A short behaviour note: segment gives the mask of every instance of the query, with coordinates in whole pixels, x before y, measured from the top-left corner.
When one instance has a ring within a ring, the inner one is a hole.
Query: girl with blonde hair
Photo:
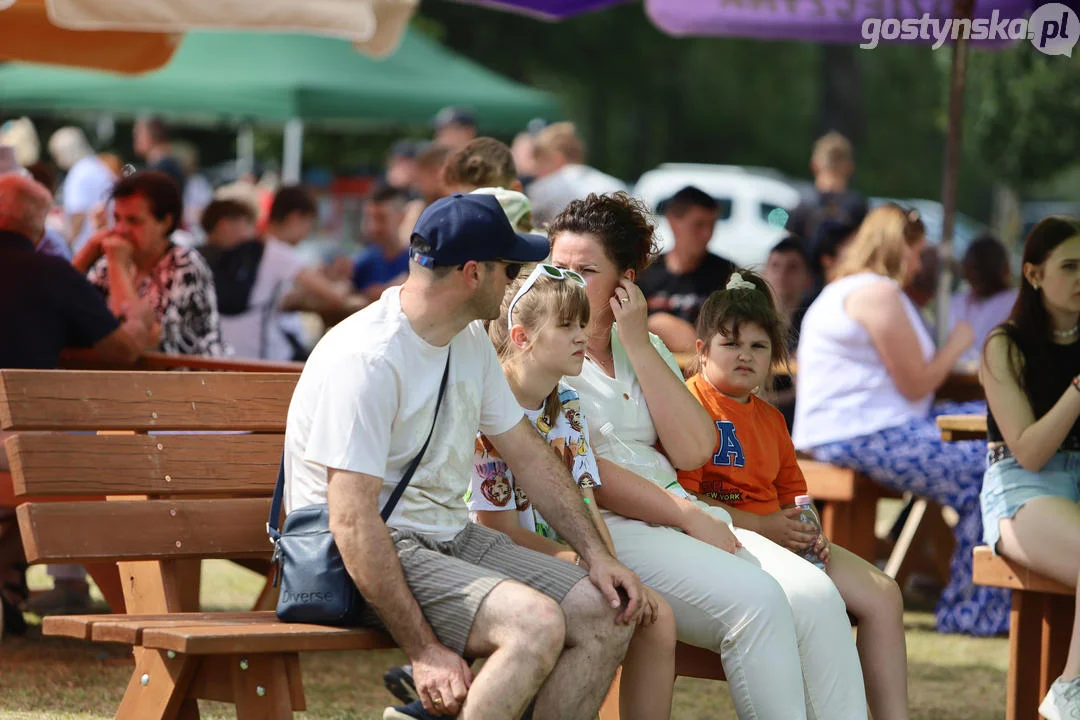
[[[488,330],[511,388],[532,424],[564,461],[578,484],[597,529],[614,555],[614,545],[597,507],[593,490],[602,484],[578,394],[562,381],[563,376],[580,374],[585,357],[585,331],[591,311],[581,275],[541,263],[528,276],[509,285],[499,318],[491,323]],[[513,474],[482,434],[477,439],[473,473],[466,499],[474,521],[507,534],[518,544],[580,565],[583,561],[573,549],[561,542],[513,480]],[[670,606],[654,591],[647,589],[646,611],[624,659],[620,698],[620,718],[650,720],[669,717],[674,683],[675,623]]]

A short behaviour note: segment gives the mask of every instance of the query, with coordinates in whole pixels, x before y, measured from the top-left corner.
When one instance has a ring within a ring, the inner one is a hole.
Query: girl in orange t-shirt
[[[704,502],[725,507],[737,526],[752,530],[799,554],[814,544],[849,611],[858,621],[857,644],[871,713],[875,720],[902,720],[908,717],[906,652],[901,594],[896,582],[864,560],[811,531],[798,520],[800,511],[794,507],[794,498],[808,490],[796,460],[794,447],[782,414],[753,392],[767,381],[772,364],[786,361],[783,323],[779,318],[767,283],[757,275],[745,272],[732,274],[725,290],[713,293],[701,308],[697,328],[698,372],[686,382],[690,390],[710,414],[718,429],[718,443],[712,459],[698,470],[678,472],[680,484]]]

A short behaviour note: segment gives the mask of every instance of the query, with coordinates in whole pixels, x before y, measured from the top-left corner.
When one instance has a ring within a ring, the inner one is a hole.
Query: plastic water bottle
[[[816,533],[814,540],[810,547],[800,553],[800,556],[820,568],[825,570],[825,564],[818,555],[816,551],[817,542],[820,537],[822,529],[821,523],[810,495],[800,495],[795,497],[795,504],[801,510],[799,521],[811,525]]]

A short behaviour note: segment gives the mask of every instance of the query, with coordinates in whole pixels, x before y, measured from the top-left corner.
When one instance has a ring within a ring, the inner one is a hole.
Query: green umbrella
[[[249,120],[284,122],[294,118],[306,121],[350,121],[373,125],[403,125],[425,123],[442,107],[451,104],[471,107],[484,131],[512,131],[523,127],[531,117],[556,115],[556,105],[551,95],[513,82],[451,52],[420,33],[409,30],[397,52],[383,61],[357,53],[348,41],[305,35],[270,33],[189,32],[170,62],[161,70],[137,77],[121,76],[104,72],[10,63],[0,67],[0,106],[7,110],[57,111],[94,110],[126,114],[145,112],[208,118],[233,117]]]

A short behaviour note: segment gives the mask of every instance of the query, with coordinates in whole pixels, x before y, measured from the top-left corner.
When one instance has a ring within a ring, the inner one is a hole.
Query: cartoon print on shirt
[[[573,475],[576,456],[576,448],[568,445],[564,439],[559,439],[551,444],[556,453],[561,457],[569,472]]]
[[[516,497],[516,509],[519,513],[529,509],[530,503],[528,496],[520,486],[516,486],[514,489],[514,493]]]
[[[481,485],[481,492],[488,501],[500,507],[506,506],[512,496],[511,485],[507,476],[508,468],[505,462],[497,458],[480,463],[475,466],[478,473],[482,480]]]
[[[582,430],[581,415],[578,403],[575,402],[564,406],[564,414],[571,428],[576,432],[580,433]]]

